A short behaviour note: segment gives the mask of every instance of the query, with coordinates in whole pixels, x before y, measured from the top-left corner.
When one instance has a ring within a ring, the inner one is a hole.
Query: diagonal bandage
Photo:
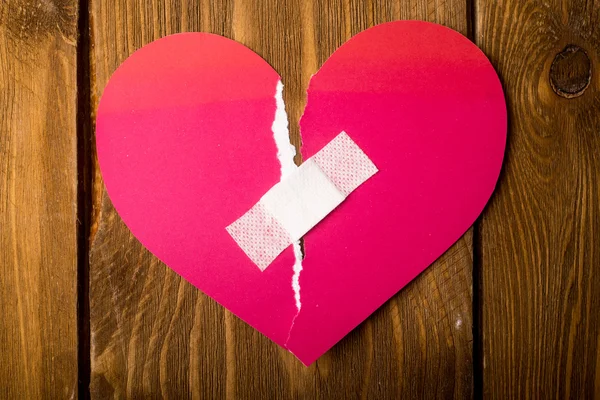
[[[332,211],[354,190],[378,171],[376,167],[362,150],[350,138],[345,132],[342,132],[316,154],[307,160],[285,179],[275,185],[245,214],[226,228],[230,235],[254,263],[262,270],[266,269],[283,250],[303,236],[328,214]]]

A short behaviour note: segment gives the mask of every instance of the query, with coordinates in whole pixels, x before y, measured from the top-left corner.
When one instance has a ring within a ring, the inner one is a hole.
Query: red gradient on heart
[[[301,121],[303,159],[309,158],[343,130],[363,149],[380,171],[349,196],[347,200],[306,235],[304,269],[300,277],[302,308],[290,330],[296,311],[292,286],[293,251],[289,248],[262,272],[251,262],[224,229],[243,214],[280,178],[280,166],[271,128],[275,113],[275,91],[279,76],[263,59],[242,45],[219,36],[197,33],[172,35],[152,43],[130,56],[113,75],[103,94],[97,114],[97,144],[99,161],[108,193],[121,218],[143,245],[188,281],[309,365],[447,250],[476,219],[492,193],[500,171],[506,139],[506,110],[501,86],[492,66],[480,50],[459,33],[438,25],[415,21],[401,21],[380,25],[358,34],[336,51],[311,80],[305,113]]]

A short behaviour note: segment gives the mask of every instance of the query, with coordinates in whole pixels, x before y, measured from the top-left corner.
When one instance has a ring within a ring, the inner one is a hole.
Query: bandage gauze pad
[[[244,215],[227,227],[227,231],[246,254],[262,271],[286,248],[305,234],[337,207],[347,196],[369,178],[377,172],[377,168],[369,158],[345,132],[342,132],[316,154],[307,160],[285,179],[275,185]]]

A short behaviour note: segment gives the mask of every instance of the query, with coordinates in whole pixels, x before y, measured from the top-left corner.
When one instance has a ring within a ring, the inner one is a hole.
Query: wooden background
[[[600,85],[597,72],[600,54],[600,3],[588,0],[81,0],[3,0],[0,4],[0,314],[0,398],[241,398],[371,399],[422,398],[600,398]],[[437,22],[458,30],[480,46],[495,66],[504,84],[509,111],[509,140],[504,169],[494,197],[476,225],[437,262],[309,368],[192,287],[148,253],[126,229],[107,198],[95,159],[93,121],[98,99],[112,72],[136,49],[167,34],[185,31],[213,32],[238,40],[263,56],[283,77],[293,143],[299,144],[297,122],[303,110],[308,79],[337,47],[356,33],[378,23],[402,19],[419,19]]]

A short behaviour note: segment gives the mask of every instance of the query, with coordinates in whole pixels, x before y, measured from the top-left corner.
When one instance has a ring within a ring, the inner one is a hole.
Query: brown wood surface
[[[579,399],[600,398],[600,87],[598,77],[600,46],[600,2],[564,1],[477,0],[475,29],[476,42],[491,59],[503,80],[509,107],[510,131],[503,174],[496,193],[483,218],[481,226],[481,281],[483,394],[490,398],[564,398]]]
[[[77,183],[76,80],[77,1],[64,0],[53,3],[15,0],[0,2],[0,316],[0,399],[73,398],[77,396],[78,365],[77,336]]]
[[[472,338],[472,236],[470,232],[429,269],[309,368],[191,286],[150,254],[133,238],[112,207],[97,172],[95,180],[94,212],[90,258],[91,398],[161,397],[174,398],[322,398],[326,399],[381,398],[471,398],[473,393]],[[153,0],[92,0],[90,5],[92,75],[95,99],[100,95],[112,72],[136,49],[167,34],[185,31],[202,31],[220,34],[242,42],[267,60],[282,75],[293,143],[299,145],[298,121],[303,111],[306,88],[310,77],[335,49],[354,34],[374,24],[392,20],[414,18],[439,22],[467,34],[468,9],[466,0],[436,1],[288,0],[173,1]]]
[[[326,399],[451,398],[600,398],[600,82],[597,71],[600,55],[600,4],[592,1],[522,0],[82,0],[81,11],[74,0],[13,0],[0,2],[0,314],[0,399],[74,398],[79,396],[95,398],[322,398]],[[436,21],[469,35],[491,59],[504,84],[509,112],[509,137],[504,169],[495,194],[478,224],[432,266],[309,368],[191,286],[145,250],[124,226],[107,197],[93,154],[93,111],[111,73],[136,49],[171,32],[208,31],[239,40],[265,58],[282,75],[293,144],[300,145],[297,123],[302,113],[308,79],[337,47],[354,34],[377,23],[408,18]]]

